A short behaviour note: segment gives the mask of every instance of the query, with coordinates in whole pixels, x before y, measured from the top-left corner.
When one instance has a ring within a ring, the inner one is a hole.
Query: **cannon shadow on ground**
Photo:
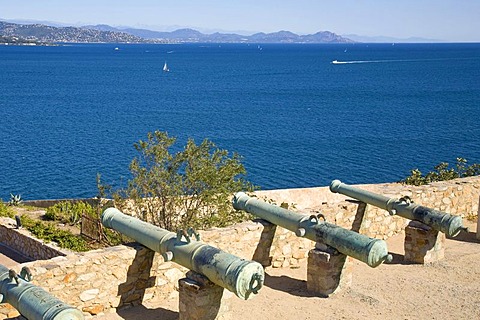
[[[117,315],[126,320],[132,320],[143,319],[145,320],[150,319],[154,319],[171,320],[178,319],[179,315],[178,313],[167,309],[162,308],[150,309],[142,305],[133,307],[120,309],[117,311]]]
[[[318,297],[318,295],[311,293],[307,292],[307,282],[304,280],[300,280],[289,277],[284,275],[278,276],[272,276],[266,273],[265,278],[264,285],[274,290],[285,292],[295,296],[302,297]]]

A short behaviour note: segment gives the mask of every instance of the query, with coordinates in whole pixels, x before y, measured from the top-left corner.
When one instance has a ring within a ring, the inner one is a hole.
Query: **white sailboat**
[[[165,72],[169,72],[170,71],[168,67],[166,60],[165,63],[163,67],[163,71]]]

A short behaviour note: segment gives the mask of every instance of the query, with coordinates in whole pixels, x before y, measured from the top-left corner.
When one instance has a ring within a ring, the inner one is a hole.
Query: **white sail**
[[[166,62],[165,63],[163,69],[164,72],[168,72],[169,70],[169,69]]]

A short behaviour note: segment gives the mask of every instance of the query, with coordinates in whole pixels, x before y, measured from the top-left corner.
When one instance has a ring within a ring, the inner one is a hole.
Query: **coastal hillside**
[[[281,31],[273,33],[258,33],[248,36],[231,33],[221,33],[205,34],[193,29],[181,29],[170,32],[161,32],[143,29],[128,28],[122,29],[115,28],[107,25],[101,25],[78,27],[56,27],[43,24],[19,24],[0,21],[0,36],[9,37],[20,37],[29,40],[51,43],[352,43],[353,41],[328,31],[323,31],[307,35],[300,35],[287,31]]]
[[[56,42],[57,43],[139,43],[144,42],[144,39],[133,35],[122,32],[102,31],[91,29],[87,29],[72,27],[56,27],[39,24],[17,24],[0,21],[0,36],[9,37],[19,37],[24,39],[50,43]]]

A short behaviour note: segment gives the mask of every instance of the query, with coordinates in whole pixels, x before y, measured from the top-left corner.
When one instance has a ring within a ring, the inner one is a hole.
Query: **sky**
[[[374,0],[297,0],[293,1],[267,0],[148,0],[125,1],[121,0],[41,0],[0,0],[0,19],[24,19],[59,22],[71,25],[106,24],[113,26],[121,26],[144,27],[161,31],[170,31],[183,27],[190,27],[206,33],[212,33],[216,31],[249,34],[257,32],[272,32],[287,30],[299,34],[309,34],[321,31],[330,31],[341,35],[354,34],[365,36],[386,36],[400,38],[418,37],[455,42],[480,42],[480,0]]]

